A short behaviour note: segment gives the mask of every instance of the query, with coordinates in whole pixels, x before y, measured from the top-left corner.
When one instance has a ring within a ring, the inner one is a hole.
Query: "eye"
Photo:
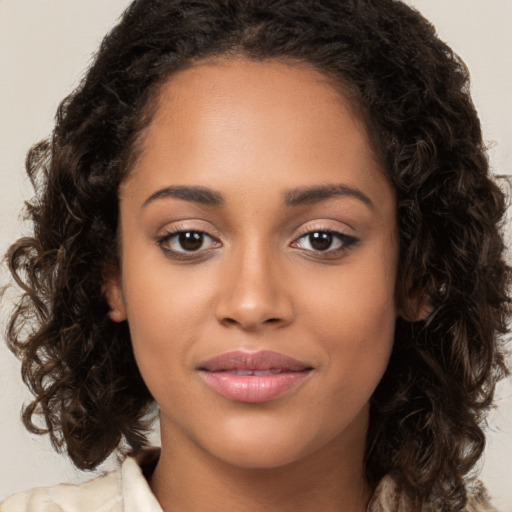
[[[297,239],[291,246],[308,251],[319,253],[325,253],[330,255],[339,253],[347,249],[358,241],[355,237],[335,231],[329,230],[314,230],[306,233]]]
[[[178,255],[185,255],[188,253],[197,253],[220,246],[220,242],[215,239],[203,231],[189,230],[179,230],[181,231],[169,232],[157,239],[157,244],[167,253]]]

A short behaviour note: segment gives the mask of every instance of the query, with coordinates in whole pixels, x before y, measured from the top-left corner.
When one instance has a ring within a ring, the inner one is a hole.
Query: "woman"
[[[11,319],[7,342],[22,360],[24,377],[36,397],[24,412],[25,424],[34,432],[47,431],[57,449],[65,449],[78,468],[92,469],[123,444],[132,452],[119,471],[77,487],[62,486],[26,492],[8,499],[1,510],[174,510],[399,510],[486,510],[484,491],[468,478],[484,447],[482,424],[497,380],[506,373],[499,336],[505,333],[509,302],[506,289],[510,276],[498,227],[504,212],[504,198],[489,176],[478,119],[467,91],[467,69],[418,13],[397,1],[138,1],[132,4],[117,27],[107,36],[83,84],[62,103],[52,139],[33,148],[27,166],[37,193],[28,211],[34,223],[33,237],[18,240],[7,254],[11,270],[26,294]],[[163,440],[161,452],[144,449],[148,418],[157,403]],[[32,422],[37,414],[46,422],[44,431]]]

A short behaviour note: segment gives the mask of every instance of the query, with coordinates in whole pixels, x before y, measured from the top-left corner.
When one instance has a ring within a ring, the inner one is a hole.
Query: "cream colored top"
[[[110,472],[79,485],[63,484],[52,487],[39,487],[13,495],[0,505],[0,512],[164,512],[153,494],[143,473],[141,466],[146,464],[148,458],[154,460],[156,451],[152,450],[138,457],[127,457],[118,471]],[[412,512],[412,508],[403,494],[399,492],[393,480],[389,477],[385,477],[378,486],[368,506],[368,512]],[[488,503],[484,488],[477,486],[471,494],[466,512],[496,512]]]
[[[110,472],[79,485],[63,484],[52,487],[39,487],[13,495],[0,505],[0,512],[164,512],[150,489],[137,460],[132,457],[127,457],[118,471]]]

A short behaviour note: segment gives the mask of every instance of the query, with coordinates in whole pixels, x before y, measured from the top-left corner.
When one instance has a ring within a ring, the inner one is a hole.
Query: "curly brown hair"
[[[466,67],[417,11],[395,0],[136,0],[104,40],[94,62],[79,87],[60,104],[53,136],[30,149],[26,168],[37,193],[26,209],[33,224],[33,235],[14,242],[7,255],[10,270],[24,294],[11,316],[7,334],[8,345],[21,360],[23,379],[36,397],[24,410],[23,421],[31,432],[48,433],[56,449],[66,449],[77,468],[94,469],[124,440],[135,452],[146,443],[147,414],[154,402],[135,364],[127,323],[112,323],[103,289],[106,268],[117,265],[118,189],[137,153],[137,144],[151,117],[159,87],[177,71],[205,57],[237,54],[253,60],[280,59],[307,62],[337,82],[358,108],[382,164],[396,190],[400,248],[397,300],[404,314],[397,321],[395,343],[389,366],[372,398],[365,471],[372,485],[389,473],[420,507],[435,506],[437,510],[461,510],[466,502],[465,481],[484,449],[483,423],[498,379],[505,375],[503,338],[511,305],[507,290],[511,273],[504,259],[504,245],[500,230],[505,208],[503,195],[490,176],[479,121],[469,94],[469,79]],[[406,309],[412,295],[430,309],[426,319],[417,322]],[[43,420],[44,428],[33,421],[36,416]]]

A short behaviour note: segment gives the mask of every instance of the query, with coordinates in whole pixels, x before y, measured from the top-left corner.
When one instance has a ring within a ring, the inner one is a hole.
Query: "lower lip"
[[[200,372],[206,383],[215,391],[226,398],[234,401],[250,403],[259,403],[269,401],[277,398],[304,382],[310,374],[309,370],[304,371],[288,372],[283,372],[278,374],[241,376],[223,372],[214,372],[202,371]]]

